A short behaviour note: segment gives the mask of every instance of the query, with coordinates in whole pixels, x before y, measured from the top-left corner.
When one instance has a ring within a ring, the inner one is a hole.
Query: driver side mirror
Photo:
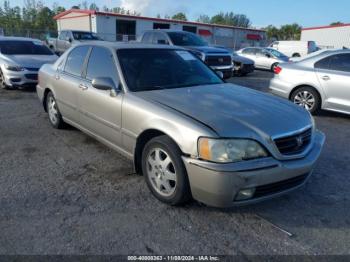
[[[97,77],[92,80],[92,86],[97,89],[100,90],[115,90],[116,88],[113,80],[109,77]]]

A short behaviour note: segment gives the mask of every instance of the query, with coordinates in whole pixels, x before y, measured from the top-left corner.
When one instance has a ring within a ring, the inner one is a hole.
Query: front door
[[[123,93],[120,93],[115,96],[111,95],[111,90],[98,90],[92,86],[92,79],[99,77],[110,77],[116,84],[119,83],[114,57],[112,53],[109,49],[102,47],[93,47],[87,64],[85,80],[80,83],[79,105],[81,113],[80,121],[81,121],[83,127],[107,142],[119,147],[121,142],[121,113],[123,97]]]

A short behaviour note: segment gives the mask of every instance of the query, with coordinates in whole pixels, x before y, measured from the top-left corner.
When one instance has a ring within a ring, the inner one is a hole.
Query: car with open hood
[[[240,86],[226,83],[200,59],[187,50],[172,46],[100,42],[80,45],[70,49],[53,65],[45,65],[40,71],[37,92],[44,109],[48,112],[50,124],[56,128],[61,128],[67,123],[74,126],[125,156],[133,161],[136,172],[144,175],[147,185],[156,198],[171,205],[183,204],[192,198],[208,205],[218,207],[228,207],[252,203],[281,195],[302,186],[310,176],[321,152],[325,137],[316,127],[312,117],[307,111],[285,100]]]

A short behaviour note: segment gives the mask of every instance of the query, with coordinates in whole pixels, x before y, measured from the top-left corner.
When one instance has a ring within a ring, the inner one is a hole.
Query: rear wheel
[[[142,154],[142,171],[148,186],[150,190],[156,198],[165,203],[172,205],[180,205],[189,201],[191,197],[189,184],[186,170],[181,158],[181,152],[177,145],[167,136],[160,136],[155,138],[154,138],[147,143]]]
[[[311,113],[314,114],[318,112],[320,110],[321,106],[321,99],[317,91],[310,87],[305,86],[307,87],[303,87],[299,88],[292,93],[291,97],[291,101],[295,103],[297,105],[307,110]]]
[[[302,56],[298,53],[296,53],[291,56],[293,57],[300,57]]]
[[[46,106],[49,117],[49,120],[52,126],[57,129],[61,129],[64,128],[65,124],[60,113],[56,100],[52,92],[50,92],[47,94],[46,101]]]

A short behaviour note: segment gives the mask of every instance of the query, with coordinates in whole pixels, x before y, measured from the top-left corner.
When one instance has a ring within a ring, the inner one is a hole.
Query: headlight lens
[[[5,65],[5,67],[7,70],[14,71],[24,71],[24,68],[17,66],[9,65]]]
[[[253,140],[247,139],[220,139],[200,138],[198,144],[199,157],[204,160],[221,163],[230,163],[259,158],[267,157],[268,153],[266,151],[259,143]]]

